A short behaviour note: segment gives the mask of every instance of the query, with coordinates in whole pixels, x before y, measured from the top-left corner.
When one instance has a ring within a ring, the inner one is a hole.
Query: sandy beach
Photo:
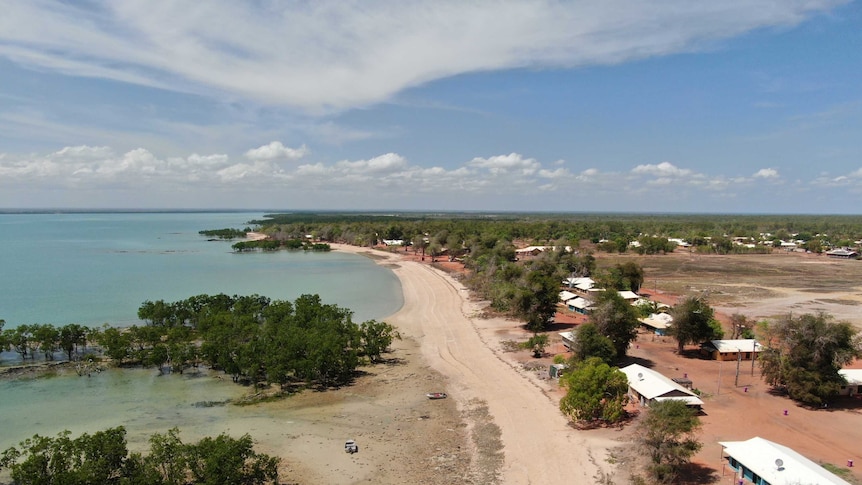
[[[607,460],[608,450],[618,444],[609,431],[589,432],[574,430],[558,409],[557,400],[536,376],[522,370],[501,351],[497,335],[518,323],[499,319],[480,319],[478,303],[470,301],[466,288],[444,273],[421,263],[403,260],[398,255],[349,246],[333,245],[336,250],[363,254],[391,267],[402,283],[405,304],[399,312],[384,320],[396,326],[405,338],[395,347],[394,358],[407,361],[379,373],[399,373],[400,385],[393,387],[391,378],[378,391],[381,406],[397,404],[395,408],[379,407],[379,417],[370,412],[366,419],[370,427],[357,426],[356,433],[360,442],[379,453],[335,456],[344,467],[325,470],[329,456],[317,454],[313,448],[291,447],[281,455],[297,457],[304,466],[291,468],[286,478],[304,483],[357,483],[364,481],[379,483],[450,483],[454,482],[521,484],[554,482],[563,478],[572,483],[595,483],[599,477],[612,475],[613,471]],[[396,439],[376,428],[374,421],[389,420],[392,412],[422,413],[426,408],[434,418],[405,420]],[[390,458],[408,448],[412,449],[411,464],[394,465]],[[450,397],[442,401],[428,401],[423,394],[433,390],[444,390]],[[292,402],[291,407],[299,406],[304,399],[324,400],[328,397],[304,395]],[[329,399],[339,400],[348,409],[355,400],[332,394]],[[433,433],[447,438],[442,444],[423,446],[424,440],[441,438]],[[361,384],[345,391],[354,395],[363,393]],[[441,471],[439,464],[448,460],[452,466]],[[347,416],[344,421],[359,424]]]

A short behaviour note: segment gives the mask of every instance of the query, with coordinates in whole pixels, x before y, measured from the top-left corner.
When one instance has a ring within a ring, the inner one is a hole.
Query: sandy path
[[[391,260],[398,261],[394,271],[401,281],[405,304],[401,311],[386,320],[420,343],[422,356],[428,365],[448,378],[447,390],[462,410],[468,408],[475,399],[485,401],[493,420],[500,429],[505,455],[502,473],[502,484],[536,484],[551,483],[564,479],[571,483],[596,483],[600,465],[606,467],[607,449],[617,444],[611,440],[591,437],[570,427],[554,401],[491,349],[482,339],[471,316],[479,310],[467,300],[467,289],[447,275],[419,262]],[[358,249],[338,246],[342,251]]]

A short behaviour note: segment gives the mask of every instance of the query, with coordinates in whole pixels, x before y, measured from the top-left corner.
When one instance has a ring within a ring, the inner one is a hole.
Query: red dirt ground
[[[720,441],[741,441],[758,436],[789,447],[817,463],[828,463],[845,469],[850,459],[857,465],[848,469],[855,480],[862,483],[862,399],[846,398],[827,409],[810,409],[798,405],[786,397],[773,394],[760,377],[760,368],[755,364],[753,376],[751,361],[742,361],[737,382],[736,363],[699,359],[693,346],[683,355],[677,355],[675,341],[668,337],[658,337],[643,331],[629,349],[629,360],[652,368],[669,377],[688,377],[703,394],[704,412],[700,437],[703,446],[692,462],[700,478],[688,483],[734,483],[732,474],[721,457]],[[557,333],[571,329],[588,320],[585,316],[566,311],[557,313],[554,324],[548,332],[552,343],[541,361],[549,365],[555,354],[566,352]],[[653,300],[673,305],[679,299],[674,295],[644,290]],[[449,262],[445,258],[438,258],[435,265],[449,272],[463,272],[463,264]],[[529,338],[529,333],[519,326],[508,332],[510,337],[523,333],[523,339]],[[420,261],[422,256],[407,252],[401,254],[410,259]],[[729,322],[729,316],[716,312],[716,318],[725,323]],[[528,353],[515,359],[530,360]],[[862,361],[852,366],[862,368]],[[423,262],[431,263],[430,255]]]

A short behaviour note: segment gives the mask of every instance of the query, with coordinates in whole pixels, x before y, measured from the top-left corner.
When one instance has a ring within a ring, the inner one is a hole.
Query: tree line
[[[186,369],[203,364],[229,374],[234,381],[258,385],[277,384],[283,386],[310,385],[326,386],[349,382],[359,364],[379,362],[395,338],[401,338],[394,327],[387,323],[370,320],[357,325],[352,320],[352,312],[336,305],[322,303],[318,295],[302,295],[293,302],[274,300],[259,295],[235,296],[218,295],[197,295],[177,302],[145,301],[138,310],[138,317],[146,323],[125,328],[111,327],[92,329],[73,324],[56,329],[50,325],[25,325],[2,331],[2,348],[14,348],[24,359],[33,357],[36,350],[45,354],[47,358],[53,358],[52,349],[64,348],[70,361],[77,355],[77,348],[92,343],[98,344],[101,353],[118,365],[144,365],[181,373]]]
[[[179,436],[179,430],[175,428],[164,434],[155,434],[150,437],[149,453],[130,452],[127,445],[125,428],[117,427],[73,438],[68,430],[53,437],[34,436],[23,441],[19,446],[6,449],[0,456],[0,469],[8,469],[15,485],[89,485],[93,484],[146,485],[226,484],[249,485],[277,484],[280,459],[254,451],[252,438],[247,434],[235,439],[223,433],[216,438],[206,437],[195,443],[184,443]]]
[[[749,250],[732,246],[729,241],[736,236],[760,241],[763,235],[770,234],[770,240],[786,240],[790,238],[812,241],[814,250],[819,246],[853,246],[862,236],[862,222],[854,216],[825,215],[617,214],[561,213],[548,214],[532,213],[409,213],[381,214],[296,212],[289,214],[267,214],[264,219],[249,221],[271,236],[301,238],[309,234],[318,240],[366,246],[386,240],[403,240],[411,244],[417,235],[437,240],[449,251],[472,247],[477,240],[490,236],[503,241],[528,241],[532,244],[552,245],[562,241],[600,243],[597,249],[615,252],[628,250],[630,242],[639,241],[643,249],[634,248],[635,251],[653,254],[674,250],[666,238],[682,238],[705,251],[724,253]],[[448,244],[450,239],[435,237],[444,231],[451,236],[455,245]]]

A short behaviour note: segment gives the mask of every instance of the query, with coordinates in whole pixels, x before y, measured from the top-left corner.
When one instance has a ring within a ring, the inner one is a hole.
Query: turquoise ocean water
[[[326,253],[281,252],[274,253],[233,254],[229,242],[208,241],[197,233],[201,229],[244,228],[249,220],[262,218],[262,213],[78,213],[74,214],[0,214],[0,319],[6,319],[6,328],[33,323],[102,325],[128,325],[138,323],[137,310],[145,299],[175,301],[199,294],[262,295],[275,299],[292,300],[304,293],[319,293],[323,301],[351,309],[356,322],[389,316],[403,304],[400,283],[391,271],[362,256],[334,252]],[[231,406],[199,407],[195,403],[228,399],[244,391],[227,380],[174,375],[160,376],[152,369],[101,372],[90,377],[68,376],[0,383],[0,451],[36,433],[52,436],[66,428],[76,434],[124,424],[129,431],[130,443],[176,426],[194,436],[215,435],[234,422],[241,428],[243,420],[262,411]],[[3,353],[3,365],[17,364],[18,354]],[[285,417],[272,416],[274,423]]]

